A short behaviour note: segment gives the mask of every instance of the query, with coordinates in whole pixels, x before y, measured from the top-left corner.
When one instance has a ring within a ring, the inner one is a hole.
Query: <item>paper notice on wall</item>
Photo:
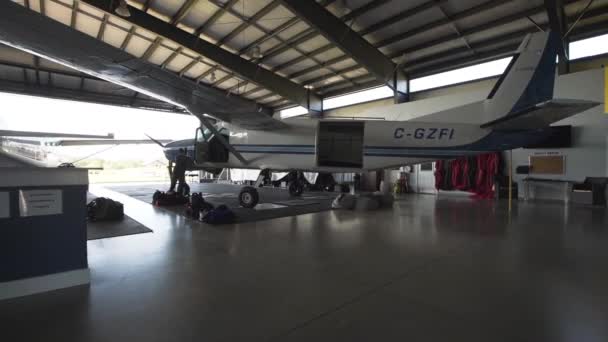
[[[62,214],[63,210],[62,194],[62,190],[19,190],[19,202],[20,216],[24,217],[35,216],[40,216]]]
[[[0,218],[9,218],[10,216],[10,202],[9,193],[7,192],[0,192]]]

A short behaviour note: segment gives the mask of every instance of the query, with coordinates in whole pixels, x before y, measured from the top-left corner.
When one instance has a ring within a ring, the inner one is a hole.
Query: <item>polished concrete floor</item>
[[[3,341],[429,341],[608,341],[608,218],[606,209],[566,207],[560,204],[519,204],[510,217],[503,202],[412,195],[394,203],[394,209],[374,212],[330,211],[216,228],[193,222],[125,196],[116,195],[131,216],[154,229],[154,233],[89,241],[89,258],[92,275],[92,285],[0,302],[0,335]],[[98,195],[108,194],[96,189]]]

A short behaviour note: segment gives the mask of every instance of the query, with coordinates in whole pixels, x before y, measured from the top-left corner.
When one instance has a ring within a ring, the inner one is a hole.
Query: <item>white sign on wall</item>
[[[62,190],[19,190],[19,202],[20,216],[24,217],[33,216],[38,216],[62,214],[63,210],[62,195]]]
[[[0,218],[9,218],[10,216],[10,204],[9,193],[7,192],[0,192]]]

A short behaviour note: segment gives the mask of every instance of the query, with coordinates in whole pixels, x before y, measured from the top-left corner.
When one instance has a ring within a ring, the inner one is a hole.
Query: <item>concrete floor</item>
[[[330,211],[217,228],[202,225],[125,196],[111,194],[124,203],[128,213],[155,231],[151,233],[89,242],[89,258],[92,275],[92,285],[0,302],[0,320],[2,341],[336,341],[608,341],[608,218],[606,209],[566,208],[559,204],[520,204],[509,221],[504,203],[411,195],[395,203],[394,210],[372,212]],[[98,189],[96,195],[109,195]]]

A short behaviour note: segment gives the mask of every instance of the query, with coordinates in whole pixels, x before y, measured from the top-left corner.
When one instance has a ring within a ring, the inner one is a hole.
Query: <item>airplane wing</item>
[[[8,130],[0,130],[0,137],[24,137],[47,138],[80,138],[103,139],[113,139],[113,134],[103,135],[95,135],[79,134],[65,133],[43,132],[20,131]]]
[[[139,139],[113,139],[109,140],[97,139],[86,139],[82,140],[61,140],[49,143],[53,146],[81,146],[104,145],[130,145],[151,144],[155,144],[157,142],[146,139],[141,140]],[[157,140],[163,144],[171,142],[171,140]]]
[[[172,72],[137,58],[121,50],[28,9],[11,1],[0,1],[0,42],[13,47],[56,62],[94,76],[184,108],[194,115],[200,118],[205,114],[247,129],[268,130],[287,128],[286,124],[273,118],[271,112],[252,101],[236,96],[231,97],[225,91],[180,77]]]

